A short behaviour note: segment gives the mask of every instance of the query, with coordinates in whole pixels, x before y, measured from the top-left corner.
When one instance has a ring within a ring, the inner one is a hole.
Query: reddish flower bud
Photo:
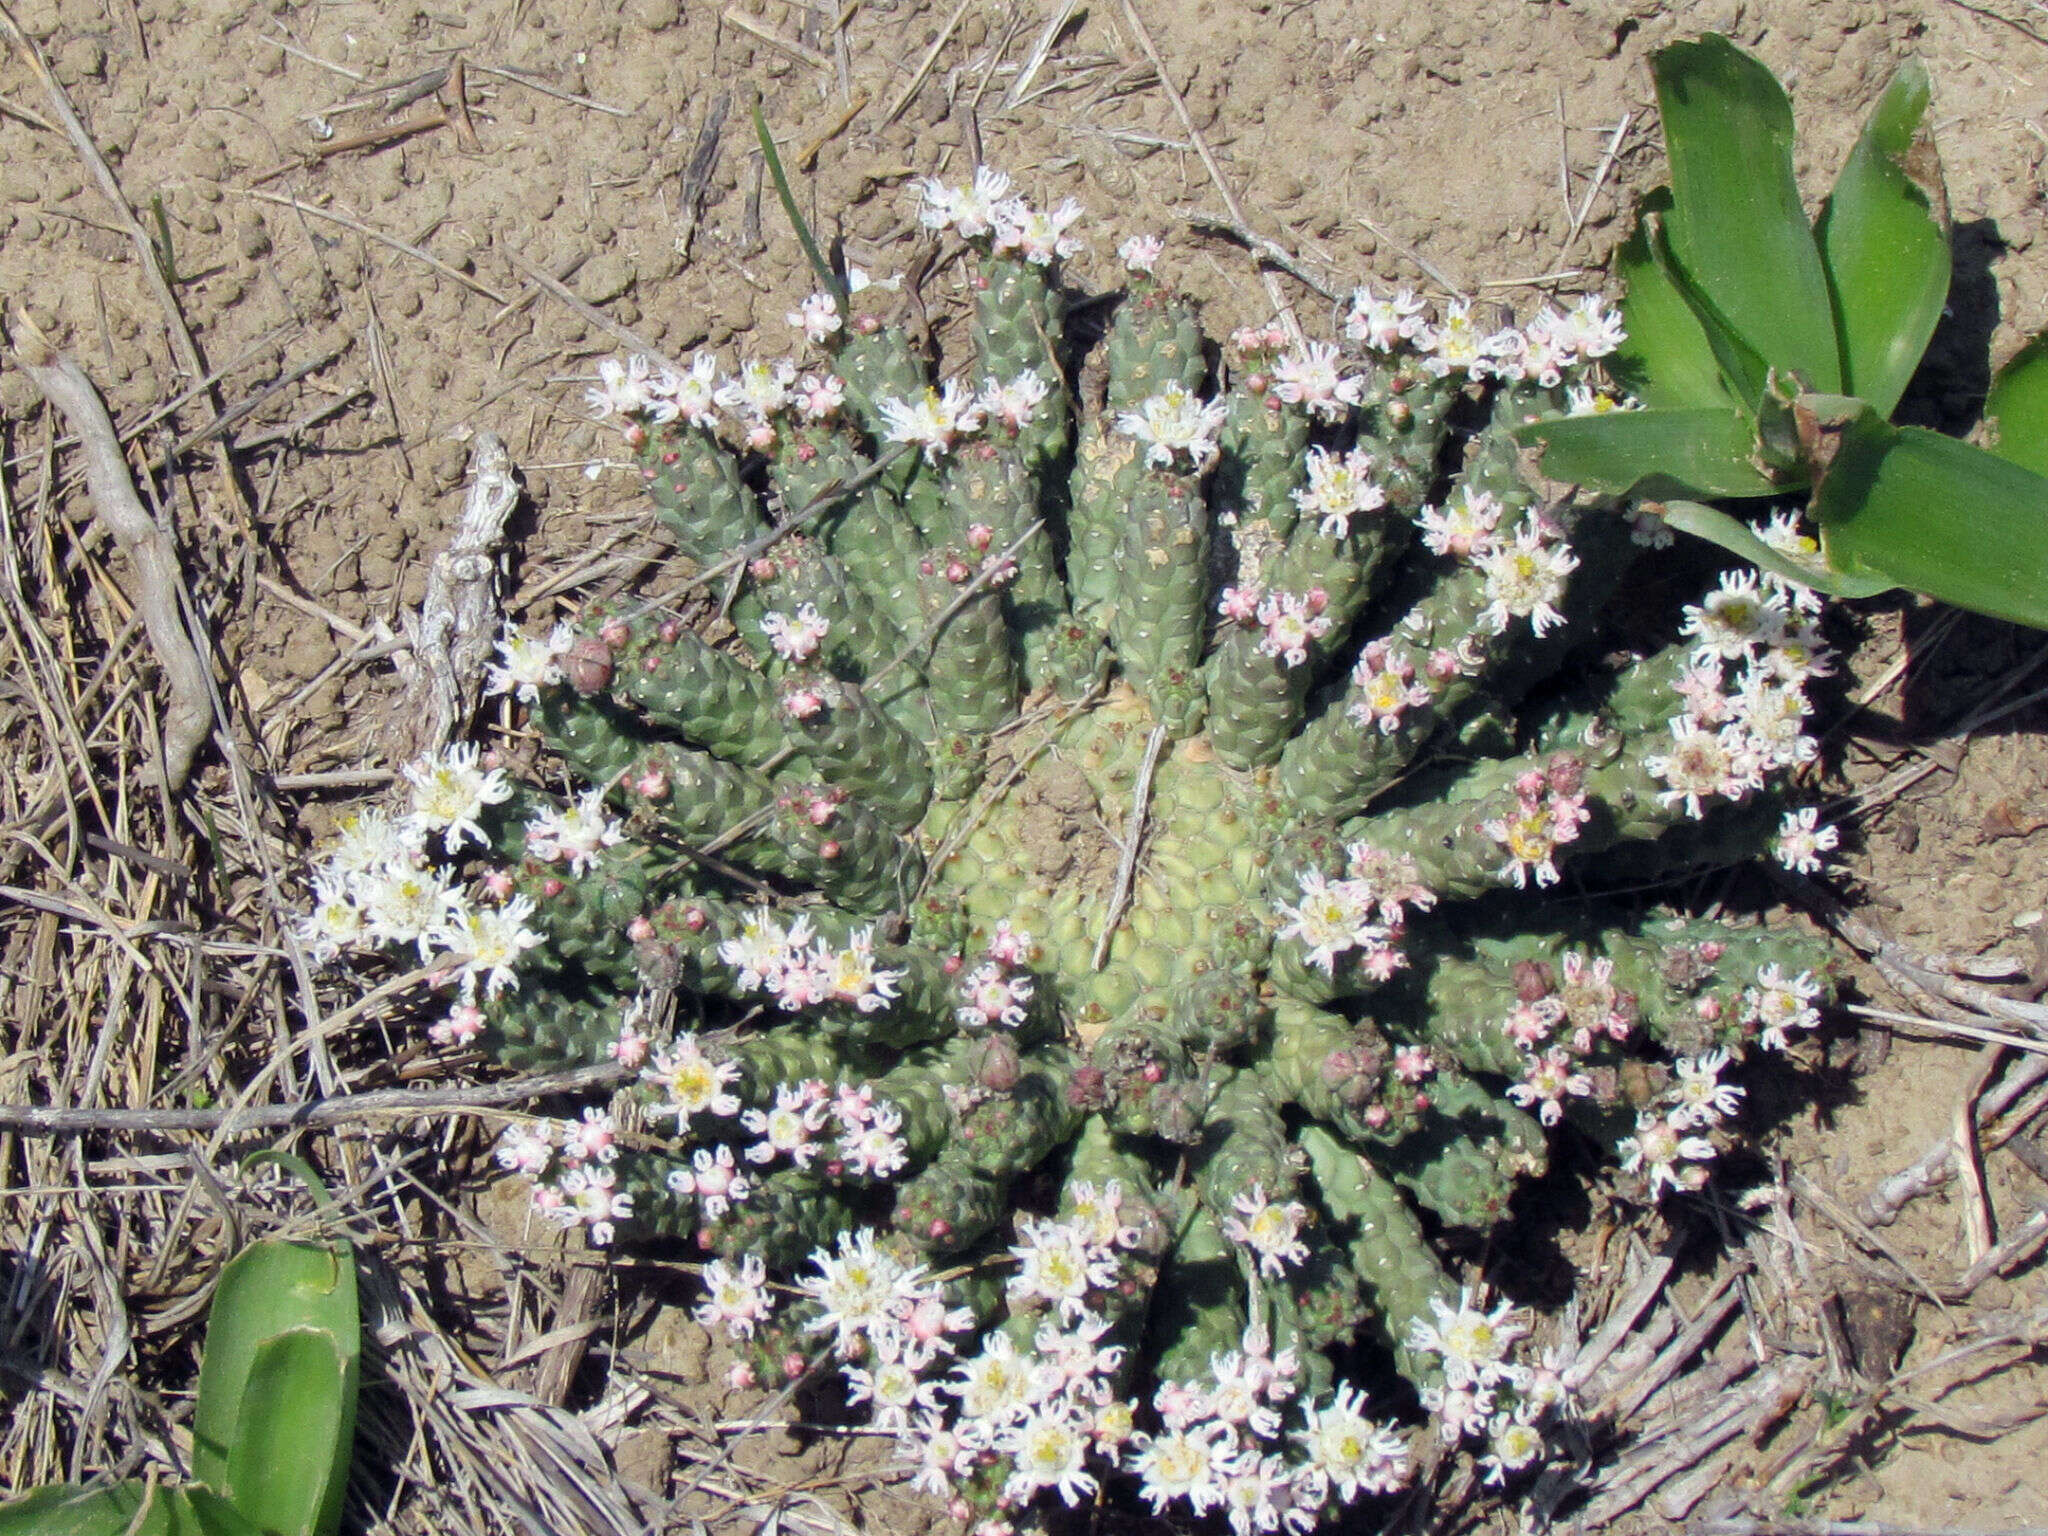
[[[941,1217],[933,1217],[929,1223],[927,1229],[929,1239],[935,1241],[941,1241],[951,1236],[953,1228],[950,1222]]]
[[[540,889],[542,897],[551,898],[560,894],[565,888],[564,882],[554,877],[550,877],[542,882]]]
[[[678,450],[668,450],[661,455],[661,461],[664,465],[671,466],[678,464],[681,456]]]
[[[701,933],[708,925],[709,920],[704,908],[693,905],[684,909],[682,919],[685,928],[692,933]]]
[[[662,622],[657,629],[658,638],[664,643],[674,644],[680,637],[683,631],[683,627],[679,620],[669,619]]]
[[[636,451],[642,447],[647,440],[647,434],[645,428],[636,423],[624,429],[623,436],[628,446]]]
[[[958,559],[953,559],[948,561],[945,571],[945,578],[951,583],[956,585],[963,584],[969,580],[972,574],[971,569],[965,562]]]
[[[627,936],[634,943],[643,942],[653,937],[655,931],[652,922],[642,913],[634,917],[628,925]]]
[[[817,457],[818,451],[814,445],[806,443],[798,447],[796,455],[799,462],[808,464]]]
[[[827,840],[820,845],[819,852],[820,857],[828,861],[837,859],[842,851],[842,845],[836,840]]]
[[[962,968],[964,962],[961,957],[956,954],[947,956],[942,964],[942,970],[947,976],[957,974]]]

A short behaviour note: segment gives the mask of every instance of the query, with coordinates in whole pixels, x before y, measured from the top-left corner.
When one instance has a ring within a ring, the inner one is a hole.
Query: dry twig
[[[163,729],[162,768],[166,784],[175,792],[183,788],[214,724],[210,683],[204,662],[183,622],[178,604],[184,581],[173,540],[141,504],[109,415],[87,376],[73,359],[57,351],[23,311],[15,317],[20,336],[14,356],[48,401],[65,417],[85,454],[88,489],[97,514],[135,569],[136,591],[132,594],[167,682],[170,696]]]

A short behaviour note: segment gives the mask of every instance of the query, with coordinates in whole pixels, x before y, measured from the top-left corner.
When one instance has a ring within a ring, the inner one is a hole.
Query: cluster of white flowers
[[[1441,506],[1424,506],[1416,517],[1426,547],[1434,554],[1456,557],[1476,567],[1484,575],[1487,604],[1478,619],[1493,634],[1503,633],[1514,619],[1527,618],[1538,637],[1566,622],[1557,605],[1565,594],[1568,578],[1580,563],[1557,527],[1539,514],[1526,515],[1510,534],[1503,528],[1506,506],[1492,493],[1460,483]]]
[[[627,441],[637,448],[649,427],[679,421],[709,432],[729,418],[745,444],[762,450],[774,445],[776,418],[788,412],[807,424],[836,420],[845,403],[846,381],[829,371],[801,373],[791,358],[742,361],[736,372],[722,376],[715,355],[698,352],[687,372],[677,372],[637,355],[624,360],[604,359],[598,363],[600,382],[586,391],[586,400],[597,418],[618,418]],[[822,340],[839,329],[836,309],[828,295],[814,295],[790,318],[814,340]]]
[[[984,430],[985,426],[999,425],[1013,434],[1026,427],[1050,393],[1050,385],[1035,370],[1025,369],[1008,381],[987,377],[976,392],[969,392],[956,380],[948,380],[942,388],[927,387],[918,398],[882,397],[876,403],[886,423],[885,441],[918,446],[928,462],[937,463],[962,440]]]
[[[1568,1394],[1559,1373],[1549,1365],[1531,1367],[1510,1360],[1514,1344],[1528,1333],[1528,1325],[1505,1300],[1490,1309],[1467,1287],[1454,1307],[1440,1297],[1429,1298],[1434,1320],[1414,1319],[1407,1342],[1409,1348],[1434,1354],[1442,1361],[1443,1383],[1423,1390],[1422,1403],[1435,1416],[1439,1437],[1448,1444],[1485,1439],[1489,1449],[1480,1462],[1487,1482],[1497,1485],[1538,1462],[1545,1450],[1541,1424],[1550,1413],[1569,1411]]]
[[[1619,1141],[1623,1172],[1644,1176],[1653,1199],[1664,1189],[1696,1190],[1704,1186],[1710,1175],[1707,1166],[1718,1153],[1714,1142],[1705,1134],[1739,1109],[1744,1089],[1721,1081],[1721,1074],[1731,1061],[1731,1053],[1725,1047],[1676,1061],[1674,1082],[1652,1107],[1639,1111],[1634,1134]]]
[[[604,789],[594,787],[563,807],[545,806],[526,826],[526,852],[541,862],[565,861],[575,875],[587,873],[605,848],[616,845],[623,837],[619,821],[603,814]]]
[[[1515,807],[1501,817],[1481,822],[1480,831],[1501,845],[1509,857],[1499,872],[1501,878],[1512,879],[1517,888],[1525,888],[1532,875],[1538,887],[1557,883],[1562,878],[1555,862],[1558,850],[1578,838],[1580,829],[1591,817],[1577,761],[1567,757],[1556,760],[1549,771],[1529,768],[1514,780]]]
[[[480,984],[488,998],[516,986],[519,957],[544,940],[526,924],[536,911],[532,897],[510,897],[510,880],[486,882],[481,900],[463,889],[452,870],[436,865],[429,852],[434,839],[453,857],[471,840],[488,841],[479,820],[488,806],[503,802],[512,793],[501,768],[483,768],[476,744],[455,744],[406,765],[402,773],[412,788],[410,812],[397,818],[376,807],[350,816],[311,873],[316,903],[297,925],[297,934],[315,960],[323,963],[356,946],[413,945],[420,959],[459,983],[463,1004],[472,1004]],[[463,1011],[436,1038],[466,1044],[482,1025]],[[554,815],[574,819],[574,808]]]
[[[1316,869],[1298,873],[1299,902],[1275,902],[1276,913],[1284,922],[1276,938],[1298,940],[1304,947],[1304,961],[1334,976],[1339,957],[1355,949],[1354,964],[1361,975],[1383,982],[1408,963],[1399,946],[1405,932],[1406,909],[1430,910],[1437,896],[1420,882],[1414,859],[1361,841],[1346,845],[1347,867],[1343,878],[1333,879]]]
[[[1440,379],[1457,373],[1473,381],[1495,378],[1553,388],[1563,382],[1567,370],[1611,355],[1625,338],[1621,316],[1596,295],[1585,295],[1562,313],[1547,306],[1525,325],[1485,333],[1474,318],[1469,301],[1451,301],[1438,323],[1429,323],[1423,302],[1406,288],[1385,299],[1364,287],[1355,290],[1345,321],[1346,336],[1385,356],[1406,348],[1421,354],[1424,368]]]
[[[591,1244],[607,1246],[615,1235],[616,1223],[633,1215],[633,1196],[618,1189],[614,1163],[618,1155],[616,1125],[611,1114],[590,1107],[577,1122],[540,1121],[511,1124],[501,1136],[494,1154],[500,1166],[531,1181],[532,1209],[563,1228],[585,1227]]]
[[[1263,629],[1256,649],[1287,667],[1299,667],[1307,662],[1311,646],[1329,635],[1334,619],[1328,614],[1329,596],[1320,586],[1301,593],[1263,590],[1253,583],[1226,587],[1218,600],[1218,612],[1229,620]]]
[[[1702,818],[1709,800],[1741,801],[1762,787],[1769,772],[1812,762],[1819,748],[1803,726],[1813,707],[1804,690],[1809,680],[1832,672],[1833,659],[1813,623],[1818,602],[1809,589],[1746,571],[1726,573],[1702,603],[1686,607],[1682,633],[1695,641],[1689,665],[1673,685],[1684,707],[1669,722],[1671,748],[1645,759],[1645,767],[1668,786],[1659,796],[1666,806],[1683,805],[1688,817]],[[1832,829],[1821,831],[1810,816],[1788,822],[1789,853],[1782,833],[1780,856],[1793,867],[1818,867],[1818,853],[1833,845]]]
[[[743,994],[759,989],[776,998],[782,1007],[792,1011],[827,1003],[847,1004],[864,1013],[882,1011],[895,996],[905,971],[876,965],[871,927],[853,932],[844,947],[835,948],[815,935],[808,916],[798,915],[786,928],[767,906],[748,911],[740,935],[719,943],[718,958],[737,972],[737,988]]]
[[[937,233],[951,230],[966,240],[987,240],[992,251],[1012,253],[1035,265],[1046,266],[1058,259],[1076,256],[1084,247],[1071,230],[1084,214],[1081,204],[1070,196],[1050,211],[1039,210],[1020,196],[1010,196],[1011,177],[984,165],[976,168],[971,182],[963,187],[949,187],[934,176],[919,183],[919,222]]]
[[[1605,1042],[1626,1041],[1637,1024],[1637,1000],[1614,984],[1614,960],[1574,950],[1560,956],[1561,979],[1552,991],[1541,985],[1525,988],[1500,1026],[1501,1032],[1522,1054],[1522,1078],[1507,1089],[1509,1097],[1523,1108],[1535,1111],[1545,1126],[1557,1124],[1569,1099],[1593,1094],[1593,1081],[1583,1062]]]
[[[1125,1464],[1142,1479],[1140,1491],[1158,1515],[1177,1499],[1197,1514],[1220,1508],[1236,1536],[1284,1530],[1303,1536],[1317,1527],[1329,1502],[1392,1493],[1407,1483],[1411,1470],[1407,1446],[1391,1425],[1368,1417],[1363,1392],[1341,1384],[1322,1405],[1300,1402],[1300,1427],[1289,1431],[1283,1409],[1300,1393],[1299,1364],[1292,1347],[1274,1353],[1265,1330],[1256,1322],[1243,1333],[1239,1349],[1213,1354],[1206,1382],[1162,1382],[1152,1400],[1162,1428],[1133,1435]]]

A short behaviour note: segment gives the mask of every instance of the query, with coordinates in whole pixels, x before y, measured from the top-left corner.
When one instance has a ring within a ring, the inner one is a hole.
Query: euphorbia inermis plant
[[[1544,476],[1593,488],[1665,498],[1669,521],[1772,568],[1845,596],[1905,586],[1973,610],[2048,628],[2048,351],[2037,340],[2000,372],[1986,404],[1991,450],[1889,420],[1941,317],[1950,279],[1947,205],[1928,120],[1930,89],[1924,66],[1911,60],[1894,75],[1811,227],[1793,177],[1791,104],[1768,68],[1717,35],[1661,49],[1653,62],[1670,163],[1670,183],[1645,198],[1636,230],[1617,256],[1629,339],[1616,368],[1646,409],[1528,425],[1520,436],[1542,447]],[[1819,528],[1824,570],[1802,569],[1761,544],[1743,521],[1693,498],[1746,500],[1805,492]]]

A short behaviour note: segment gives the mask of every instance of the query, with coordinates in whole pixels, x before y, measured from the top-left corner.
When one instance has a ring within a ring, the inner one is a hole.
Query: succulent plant
[[[1073,253],[1077,207],[1035,211],[986,168],[966,188],[924,187],[925,223],[966,243],[973,298],[973,371],[935,385],[911,339],[864,308],[879,293],[816,296],[791,318],[825,354],[810,366],[607,363],[593,403],[622,422],[656,513],[724,626],[616,598],[543,639],[508,635],[497,685],[523,700],[569,794],[519,785],[463,748],[414,767],[411,814],[362,817],[327,861],[307,934],[329,954],[366,939],[440,952],[461,997],[435,1033],[526,1069],[614,1058],[636,1068],[645,1136],[623,1137],[608,1114],[513,1133],[500,1150],[551,1214],[608,1241],[616,1224],[692,1241],[707,1257],[701,1316],[751,1349],[742,1373],[777,1381],[827,1354],[958,1513],[1013,1520],[1128,1473],[1154,1506],[1224,1507],[1241,1529],[1309,1528],[1325,1507],[1401,1484],[1407,1444],[1340,1375],[1377,1339],[1452,1440],[1485,1441],[1491,1477],[1534,1463],[1558,1378],[1511,1356],[1526,1321],[1447,1272],[1430,1233],[1495,1227],[1562,1122],[1621,1150],[1620,1182],[1644,1200],[1700,1184],[1738,1106],[1732,1055],[1815,1023],[1829,984],[1823,954],[1782,932],[1643,909],[1630,891],[1763,853],[1811,863],[1832,838],[1769,786],[1811,755],[1804,683],[1827,668],[1811,594],[1777,577],[1732,572],[1696,604],[1659,610],[1655,538],[1624,506],[1525,478],[1512,431],[1541,416],[1617,406],[1593,386],[1619,325],[1597,298],[1488,334],[1467,307],[1357,291],[1339,346],[1254,327],[1215,356],[1191,305],[1154,274],[1158,241],[1125,242],[1130,281],[1101,345],[1104,382],[1080,399],[1058,260]],[[459,887],[421,854],[485,844],[481,882]]]

